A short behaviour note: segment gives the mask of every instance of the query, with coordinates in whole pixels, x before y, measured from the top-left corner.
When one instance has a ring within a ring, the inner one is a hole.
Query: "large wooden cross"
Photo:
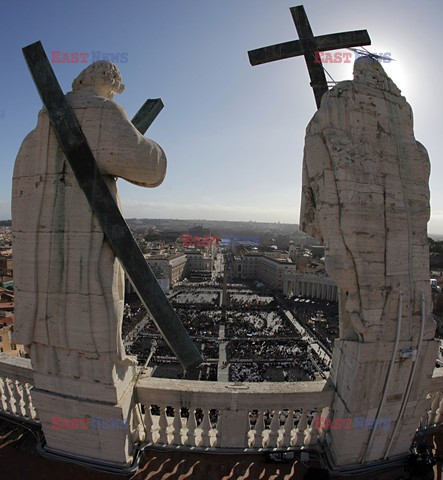
[[[250,62],[253,66],[278,60],[297,56],[304,55],[311,81],[310,85],[313,89],[317,106],[319,108],[323,94],[328,90],[328,86],[322,65],[315,56],[315,52],[367,45],[371,45],[371,40],[366,30],[362,30],[332,34],[314,37],[306,14],[303,5],[290,8],[291,14],[299,36],[299,40],[274,45],[254,50],[248,52]]]
[[[152,314],[155,324],[185,370],[199,365],[203,360],[199,352],[161,288],[123,217],[100,171],[74,112],[68,104],[52,69],[41,43],[37,42],[22,49],[23,53],[59,143],[87,199],[92,210],[96,216],[109,243],[144,305]],[[163,106],[160,99],[146,101],[132,121],[135,126],[143,135]]]

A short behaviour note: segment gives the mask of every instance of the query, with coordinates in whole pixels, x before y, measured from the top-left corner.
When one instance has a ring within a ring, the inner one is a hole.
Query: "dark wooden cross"
[[[318,109],[319,108],[323,94],[328,90],[328,86],[322,65],[318,60],[318,55],[316,58],[315,52],[332,50],[357,46],[370,45],[371,41],[367,31],[362,30],[332,34],[314,37],[303,5],[290,8],[291,14],[299,36],[299,40],[274,45],[254,50],[248,52],[250,62],[253,66],[278,60],[297,56],[304,55],[311,81],[310,84],[313,89]]]
[[[161,334],[184,368],[188,370],[202,363],[203,359],[161,288],[123,217],[102,176],[75,114],[68,104],[52,69],[41,43],[37,42],[22,49],[23,53],[59,143],[87,199],[92,210],[96,216],[110,245],[146,308],[152,313],[154,321]],[[146,101],[133,120],[133,124],[143,134],[163,107],[161,99]]]

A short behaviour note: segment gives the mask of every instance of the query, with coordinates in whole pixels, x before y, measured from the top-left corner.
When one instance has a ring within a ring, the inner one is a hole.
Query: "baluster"
[[[431,408],[429,412],[428,413],[428,425],[430,426],[434,424],[435,422],[436,414],[438,407],[440,403],[441,397],[442,396],[441,392],[438,392],[433,399],[431,404]]]
[[[174,417],[172,425],[173,427],[173,438],[172,443],[176,445],[182,445],[182,439],[181,432],[182,426],[181,411],[181,407],[179,406],[175,406],[174,409]]]
[[[26,399],[26,403],[28,407],[29,411],[30,418],[34,420],[39,420],[37,412],[33,404],[31,393],[33,386],[28,383],[24,383],[24,390]]]
[[[281,446],[290,446],[291,444],[292,431],[294,427],[294,419],[293,410],[290,410],[284,424],[283,431],[283,436],[280,447]]]
[[[23,383],[22,385],[21,383],[21,395],[23,403],[24,415],[27,418],[31,418],[29,419],[33,419],[32,404],[29,393],[28,388],[29,385],[27,383]]]
[[[12,383],[12,389],[14,398],[16,402],[16,406],[17,414],[23,417],[27,417],[27,412],[25,407],[26,405],[24,399],[23,392],[23,388],[21,384],[17,380],[13,380]]]
[[[218,424],[220,416],[220,411],[216,409],[212,409],[209,411],[209,415],[211,426],[211,431],[212,435],[211,436],[212,448],[214,448],[217,446],[217,442]],[[212,417],[211,415],[212,412]]]
[[[438,424],[443,421],[443,395],[440,399],[439,407],[438,408],[436,412],[435,423],[436,424]]]
[[[220,446],[221,435],[222,421],[222,415],[220,411],[218,412],[218,416],[216,424],[216,429],[215,442],[214,446],[216,447]]]
[[[317,417],[319,419],[321,418],[321,414],[318,413],[317,408],[313,417],[310,424],[310,428],[307,430],[307,434],[305,438],[305,446],[314,445],[318,443],[319,432],[318,429],[318,423],[320,422],[316,422]]]
[[[144,424],[141,417],[141,405],[138,403],[134,405],[131,411],[131,418],[128,418],[128,426],[130,430],[131,435],[134,442],[144,442],[146,439],[145,425]]]
[[[265,429],[264,418],[263,411],[260,411],[255,425],[254,442],[254,447],[259,448],[263,447],[263,432]]]
[[[196,430],[197,424],[195,416],[195,409],[193,408],[189,408],[189,414],[187,424],[187,444],[191,445],[192,446],[196,446]]]
[[[149,442],[155,443],[154,440],[154,435],[153,420],[151,411],[151,407],[149,404],[144,406],[145,410],[144,419],[145,428],[146,432],[146,441]]]
[[[9,378],[5,378],[5,391],[6,395],[7,411],[10,413],[16,414],[17,412],[16,406],[16,402],[13,391],[12,384],[11,386],[12,382]]]
[[[295,434],[294,443],[295,446],[303,446],[304,444],[305,431],[307,427],[307,416],[306,409],[303,409],[303,411],[299,420]]]
[[[212,427],[211,426],[209,416],[209,412],[206,408],[204,411],[204,415],[203,420],[200,425],[201,431],[202,429],[201,435],[201,439],[200,446],[203,447],[210,447],[210,437],[209,432]]]
[[[6,386],[5,381],[4,379],[0,377],[0,400],[1,410],[6,412],[8,410],[8,406],[6,400],[7,399],[6,394]]]
[[[280,411],[275,410],[272,419],[269,429],[269,433],[267,443],[267,447],[272,448],[277,446],[277,440],[280,427],[279,412]]]
[[[158,443],[159,443],[163,445],[167,445],[168,443],[168,436],[167,431],[168,423],[166,413],[166,407],[164,406],[160,406],[159,428],[159,436]]]
[[[329,423],[325,420],[330,420],[332,417],[333,409],[328,407],[324,407],[322,411],[322,418],[324,419],[324,423]],[[326,434],[328,431],[330,429],[324,426],[319,430],[319,442],[322,443],[325,441]]]

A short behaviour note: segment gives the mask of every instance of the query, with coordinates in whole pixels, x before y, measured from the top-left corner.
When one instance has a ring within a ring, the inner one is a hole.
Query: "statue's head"
[[[369,56],[364,56],[356,59],[354,66],[354,81],[356,82],[365,83],[375,88],[389,92],[395,95],[400,95],[401,92],[385,71],[377,59]]]
[[[107,61],[102,60],[93,63],[83,70],[73,82],[72,85],[73,90],[90,89],[97,93],[100,96],[110,99],[112,99],[115,93],[123,93],[125,86],[121,82],[121,75],[116,65]]]

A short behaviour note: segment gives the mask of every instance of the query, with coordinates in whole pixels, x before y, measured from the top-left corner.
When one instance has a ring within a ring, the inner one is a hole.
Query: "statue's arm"
[[[167,163],[165,153],[157,143],[145,137],[139,133],[129,120],[124,109],[114,102],[107,101],[102,109],[100,123],[100,131],[95,154],[100,169],[103,174],[122,178],[140,186],[149,187],[155,187],[161,184],[165,176]]]
[[[320,200],[315,197],[319,190],[316,185],[318,175],[315,171],[315,161],[317,160],[312,158],[311,144],[316,140],[311,137],[305,139],[306,144],[305,145],[303,161],[302,182],[301,207],[300,212],[300,229],[304,232],[322,242],[323,242],[323,236],[319,222],[317,207],[317,202]]]

